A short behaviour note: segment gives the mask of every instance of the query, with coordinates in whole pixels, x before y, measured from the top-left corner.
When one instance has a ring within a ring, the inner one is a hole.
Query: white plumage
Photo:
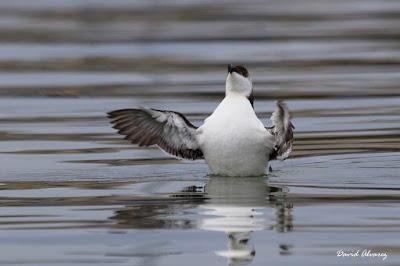
[[[267,131],[263,125],[258,119],[248,100],[244,96],[234,94],[227,95],[210,117],[206,119],[204,124],[197,131],[199,143],[202,151],[212,173],[219,175],[236,176],[246,176],[263,175],[269,159],[269,155],[274,147],[274,137],[271,133]]]

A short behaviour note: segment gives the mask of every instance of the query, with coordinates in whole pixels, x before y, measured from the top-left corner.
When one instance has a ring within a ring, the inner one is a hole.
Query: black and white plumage
[[[198,128],[188,121],[181,113],[170,111],[144,108],[116,110],[108,113],[114,128],[120,130],[117,132],[133,143],[142,146],[156,145],[169,154],[184,159],[205,159],[213,174],[231,176],[253,176],[265,174],[266,169],[269,160],[278,159],[282,160],[287,158],[292,150],[293,142],[293,131],[294,127],[290,120],[290,114],[286,105],[281,101],[277,101],[277,106],[271,117],[272,128],[265,128],[261,121],[257,118],[253,108],[254,99],[251,80],[247,69],[242,66],[235,66],[229,65],[226,83],[226,96],[213,113],[207,118],[202,126]]]
[[[272,122],[273,127],[268,130],[275,136],[275,146],[274,151],[270,154],[270,159],[276,159],[283,160],[287,158],[292,151],[293,143],[293,132],[294,126],[290,120],[290,113],[285,103],[281,101],[277,101],[277,107],[270,118]]]
[[[193,160],[203,158],[196,136],[196,127],[187,120],[182,114],[177,112],[142,108],[136,109],[125,109],[113,111],[108,113],[108,117],[112,119],[110,122],[114,124],[113,128],[118,129],[118,134],[125,135],[125,139],[129,140],[134,144],[141,146],[146,146],[157,145],[166,152],[174,156],[186,159],[191,159]]]

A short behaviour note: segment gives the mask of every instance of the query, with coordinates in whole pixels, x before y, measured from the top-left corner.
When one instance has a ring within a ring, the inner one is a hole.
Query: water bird
[[[213,112],[200,127],[196,127],[181,113],[172,111],[141,107],[134,109],[124,109],[112,111],[107,114],[114,128],[129,141],[140,146],[149,146],[156,145],[165,152],[178,158],[192,160],[205,159],[209,167],[211,174],[227,176],[258,176],[266,174],[268,167],[269,161],[277,159],[282,160],[286,159],[292,151],[293,143],[293,127],[289,110],[286,104],[280,100],[276,102],[276,107],[271,117],[272,127],[265,127],[258,118],[254,110],[254,102],[253,85],[248,70],[242,65],[235,66],[230,63],[226,80],[225,97]]]

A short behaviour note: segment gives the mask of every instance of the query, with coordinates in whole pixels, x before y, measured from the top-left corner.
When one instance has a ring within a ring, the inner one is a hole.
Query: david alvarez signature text
[[[382,260],[386,260],[387,256],[387,253],[385,252],[377,252],[367,249],[363,249],[365,250],[347,251],[341,250],[337,250],[337,257],[347,257],[354,258],[358,257],[375,258],[382,258]]]

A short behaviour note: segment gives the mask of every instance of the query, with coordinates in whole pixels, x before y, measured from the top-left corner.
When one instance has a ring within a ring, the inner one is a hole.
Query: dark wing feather
[[[293,132],[294,126],[290,120],[291,118],[289,110],[284,102],[278,100],[277,106],[271,117],[272,122],[273,126],[267,129],[275,138],[275,147],[270,156],[270,159],[276,159],[283,160],[287,158],[292,151],[293,143]]]
[[[129,140],[134,144],[141,146],[146,146],[157,145],[166,152],[170,154],[181,158],[194,160],[204,157],[196,138],[196,127],[192,124],[180,113],[170,111],[142,108],[136,109],[125,109],[113,111],[108,113],[108,117],[110,118],[114,128],[119,130],[118,134],[125,135],[125,139]]]

